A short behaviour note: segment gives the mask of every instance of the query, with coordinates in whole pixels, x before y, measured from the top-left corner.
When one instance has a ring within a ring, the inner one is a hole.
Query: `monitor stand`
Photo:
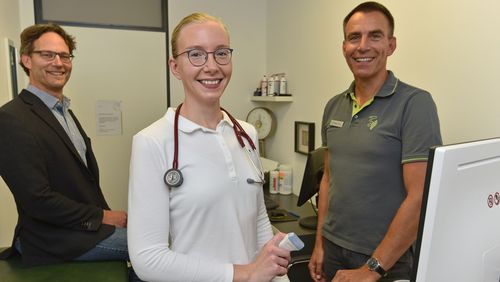
[[[307,216],[309,217],[304,217],[299,220],[299,225],[307,229],[315,230],[317,229],[317,225],[318,217],[316,216]]]

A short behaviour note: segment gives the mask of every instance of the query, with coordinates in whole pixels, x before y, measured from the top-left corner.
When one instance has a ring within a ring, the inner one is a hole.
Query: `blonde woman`
[[[260,165],[258,156],[256,131],[251,125],[235,119],[220,107],[220,99],[231,78],[232,68],[232,52],[227,29],[221,21],[207,14],[195,13],[184,18],[173,31],[171,43],[173,57],[169,59],[170,72],[182,82],[185,96],[183,103],[175,108],[169,108],[163,117],[134,136],[130,169],[128,238],[131,261],[138,276],[146,281],[269,281],[278,275],[286,274],[290,256],[289,252],[276,246],[285,234],[273,235],[263,200]]]

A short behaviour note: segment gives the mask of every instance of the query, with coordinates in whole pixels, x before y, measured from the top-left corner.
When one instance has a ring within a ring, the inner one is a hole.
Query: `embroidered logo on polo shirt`
[[[371,130],[372,130],[377,126],[378,122],[378,117],[376,116],[369,116],[368,119],[367,127]]]

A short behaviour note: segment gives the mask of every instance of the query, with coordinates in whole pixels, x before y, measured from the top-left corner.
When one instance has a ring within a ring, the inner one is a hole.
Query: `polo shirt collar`
[[[384,84],[377,94],[374,96],[379,97],[387,97],[394,94],[398,85],[399,79],[395,77],[392,71],[388,70],[388,75]],[[346,96],[353,96],[354,94],[355,86],[355,82],[353,81],[347,91],[345,92]]]
[[[214,130],[204,127],[180,115],[179,120],[178,129],[186,133],[190,133],[195,131],[197,130],[201,130],[205,132],[214,132]],[[233,126],[233,124],[229,117],[225,112],[221,111],[223,115],[223,118],[219,123],[217,127],[227,125],[231,127]],[[167,120],[173,124],[174,124],[175,118],[175,112],[176,108],[169,108],[167,111],[166,116],[167,114]]]

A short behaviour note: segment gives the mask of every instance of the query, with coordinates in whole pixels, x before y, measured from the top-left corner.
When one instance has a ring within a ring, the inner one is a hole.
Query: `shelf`
[[[291,96],[252,96],[251,99],[251,101],[258,102],[291,102],[293,101],[293,97]]]

